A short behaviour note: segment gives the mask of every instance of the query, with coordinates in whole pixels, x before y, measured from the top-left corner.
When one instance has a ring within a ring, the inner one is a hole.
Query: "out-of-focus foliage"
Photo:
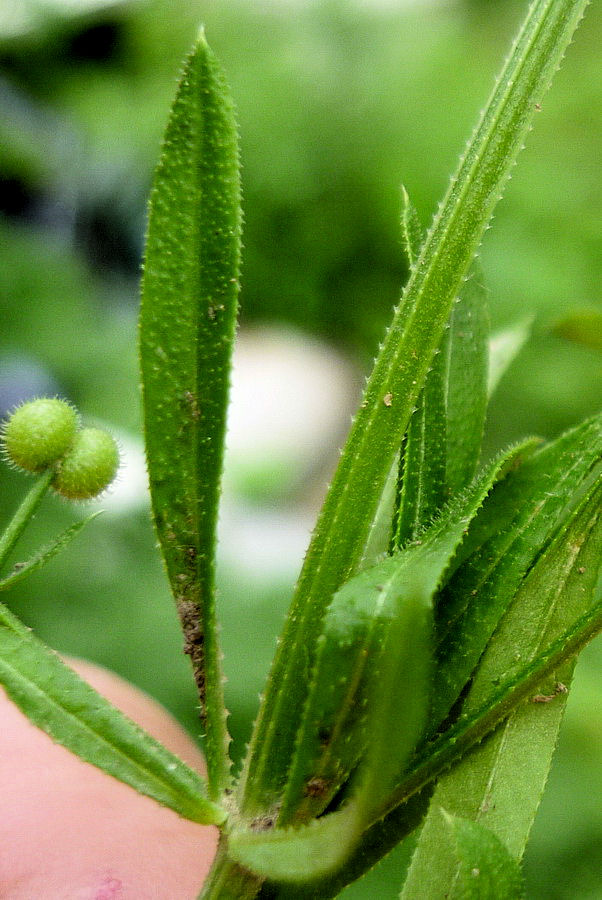
[[[57,392],[127,434],[139,435],[140,419],[135,352],[138,274],[148,190],[178,66],[201,20],[228,74],[240,122],[246,221],[242,297],[243,323],[283,321],[328,339],[366,371],[405,276],[399,233],[400,185],[405,182],[424,221],[428,222],[526,3],[522,2],[371,3],[349,0],[267,3],[238,0],[124,0],[116,2],[34,4],[23,0],[0,7],[0,405],[4,410],[26,396]],[[533,336],[494,396],[487,433],[489,450],[531,432],[551,438],[599,407],[602,358],[594,340],[568,341],[556,325],[585,308],[599,315],[602,278],[600,149],[602,142],[599,48],[602,41],[602,9],[595,3],[556,82],[483,247],[482,262],[489,288],[493,331],[536,313]],[[197,733],[193,687],[149,525],[145,504],[99,518],[48,570],[11,594],[12,607],[54,647],[100,661],[147,688]],[[602,796],[599,674],[602,653],[599,641],[580,661],[557,760],[526,859],[529,897],[584,900],[601,894]],[[228,564],[220,577],[232,731],[243,744],[295,573],[294,559],[285,574],[246,575]],[[393,856],[369,880],[346,891],[346,897],[396,897],[398,880],[386,876],[397,865]],[[72,520],[60,502],[46,503],[28,539],[34,547]],[[24,490],[23,478],[3,467],[0,477],[4,519]],[[281,515],[285,502],[262,490]]]

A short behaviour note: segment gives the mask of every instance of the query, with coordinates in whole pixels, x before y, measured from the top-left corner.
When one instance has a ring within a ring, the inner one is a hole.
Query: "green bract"
[[[2,435],[5,454],[14,465],[29,472],[40,472],[55,464],[59,459],[65,455],[73,443],[78,425],[78,417],[75,409],[66,402],[57,398],[41,398],[24,403],[13,412],[4,426]]]
[[[119,463],[118,445],[109,433],[99,428],[85,428],[77,433],[69,451],[60,462],[52,483],[55,490],[68,499],[88,499],[96,496],[106,489],[115,477]]]

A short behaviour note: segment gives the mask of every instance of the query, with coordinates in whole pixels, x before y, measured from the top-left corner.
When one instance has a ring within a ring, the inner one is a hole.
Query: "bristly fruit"
[[[78,416],[76,410],[65,401],[57,398],[41,398],[23,403],[13,412],[3,427],[2,432],[3,449],[8,460],[19,468],[31,472],[41,472],[53,465],[68,452],[74,440],[78,426]]]
[[[103,492],[111,483],[115,477],[119,464],[119,454],[116,442],[109,433],[101,429],[87,427],[77,433],[70,449],[57,466],[57,471],[52,483],[53,489],[68,499],[89,499]]]

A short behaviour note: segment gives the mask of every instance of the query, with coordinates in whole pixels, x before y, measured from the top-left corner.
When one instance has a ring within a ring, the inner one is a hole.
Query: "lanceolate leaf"
[[[385,793],[420,738],[428,709],[431,679],[432,635],[432,583],[442,571],[435,561],[430,571],[424,571],[426,563],[407,550],[353,579],[338,592],[327,614],[306,711],[279,819],[305,821],[321,812],[367,751],[367,744],[376,754],[386,753],[386,762],[374,765],[379,770],[370,781],[371,801]]]
[[[398,547],[413,539],[447,501],[466,488],[478,468],[487,402],[488,324],[485,292],[479,267],[475,265],[472,275],[463,286],[462,295],[455,304],[440,348],[435,356],[403,443],[401,457],[398,506],[394,523],[393,546]]]
[[[584,423],[538,451],[496,488],[473,524],[461,553],[468,557],[445,587],[437,606],[437,660],[433,706],[433,726],[444,718],[462,691],[497,625],[526,573],[597,476],[602,454],[602,416]]]
[[[309,549],[251,743],[241,785],[244,812],[252,816],[266,804],[278,800],[285,782],[311,668],[311,658],[325,609],[335,591],[358,569],[383,488],[454,302],[529,129],[535,113],[586,6],[588,0],[538,0],[532,6],[480,122],[432,225],[404,292],[403,301],[380,352]]]
[[[446,428],[447,450],[445,488],[447,497],[452,497],[469,483],[476,471],[479,462],[487,405],[488,349],[489,320],[483,274],[479,265],[475,263],[468,279],[463,286],[460,298],[453,307],[448,340],[442,349],[447,356],[445,368],[446,402]]]
[[[408,427],[401,451],[397,501],[391,545],[393,549],[401,547],[429,523],[444,503],[470,483],[478,465],[487,403],[488,323],[485,291],[480,267],[475,263],[471,274],[462,288],[461,296],[454,305],[440,345],[435,355]],[[403,241],[408,262],[412,266],[419,254],[423,239],[416,214],[404,189],[403,195],[402,226]]]
[[[404,891],[403,900],[421,897],[427,892],[432,897],[456,896],[452,891],[457,863],[444,839],[444,827],[436,811],[437,805],[482,823],[495,832],[516,860],[522,855],[548,773],[574,664],[567,648],[565,660],[538,685],[533,683],[528,703],[519,706],[488,739],[474,748],[454,769],[440,779],[427,820],[423,828]],[[463,718],[486,706],[499,683],[509,678],[528,661],[536,667],[553,643],[562,650],[566,629],[596,613],[599,621],[602,596],[602,482],[600,478],[525,579],[510,608],[485,653],[463,707]]]
[[[440,345],[435,354],[403,440],[399,461],[387,480],[359,569],[378,560],[387,551],[392,552],[413,539],[432,520],[447,501],[471,482],[479,460],[487,397],[486,389],[488,354],[487,340],[488,320],[482,274],[476,262],[458,300],[454,305]],[[410,270],[419,256],[424,237],[417,214],[404,187],[402,194],[402,241],[407,262]],[[395,497],[391,482],[396,479]]]
[[[26,561],[17,563],[13,567],[13,571],[0,581],[0,591],[10,588],[43,566],[64,549],[79,533],[86,525],[100,514],[97,512],[85,519],[72,525],[63,532],[50,544],[42,548]]]
[[[140,342],[147,455],[154,516],[167,571],[178,608],[201,699],[201,713],[206,732],[206,753],[212,797],[227,783],[227,741],[214,607],[214,566],[215,534],[223,451],[231,350],[236,322],[240,243],[240,198],[236,134],[231,100],[218,65],[201,34],[186,64],[171,113],[151,196],[142,293]]]
[[[567,661],[575,656],[602,630],[602,599],[597,599],[590,610],[569,626],[558,639],[546,645],[533,661],[526,664],[513,676],[492,687],[491,694],[485,704],[472,714],[462,713],[459,719],[438,737],[424,746],[411,763],[401,782],[394,790],[381,813],[387,816],[397,805],[405,802],[460,759],[498,725],[510,716],[523,700],[538,698],[541,682],[555,674]]]
[[[374,675],[368,698],[367,732],[369,739],[351,790],[352,802],[357,804],[361,812],[360,824],[365,827],[401,776],[410,755],[423,732],[430,706],[433,598],[470,523],[495,481],[504,477],[508,470],[531,445],[527,444],[509,451],[494,462],[444,511],[437,522],[420,537],[416,544],[376,568],[384,576],[387,564],[391,573],[390,582],[385,578],[378,586],[384,594],[391,586],[391,597],[395,601],[392,620],[379,639],[380,655],[374,665]],[[358,587],[368,573],[363,573],[339,591],[339,597],[355,582]]]
[[[430,521],[446,499],[445,483],[447,454],[445,408],[446,401],[445,374],[447,352],[438,347],[432,365],[426,376],[423,388],[416,402],[401,449],[398,471],[397,492],[390,545],[392,551],[398,549],[411,539]],[[402,215],[402,241],[410,272],[419,256],[424,237],[417,215],[404,188]],[[449,324],[442,340],[444,349],[449,345]]]
[[[566,628],[592,609],[602,598],[602,471],[595,486],[526,577],[481,661],[466,701],[467,713],[485,703],[497,678],[503,673],[505,677],[517,668],[517,654],[523,660],[534,660],[546,645],[559,638]],[[484,813],[484,822],[501,836],[515,856],[521,856],[542,794],[565,704],[575,661],[569,660],[541,685],[528,704],[517,711],[490,741],[497,746],[495,751],[478,748],[474,753],[494,760],[493,765],[480,774],[487,779],[488,808]],[[529,778],[523,777],[527,764],[531,769]]]
[[[226,817],[225,810],[207,799],[205,783],[201,777],[116,709],[62,662],[56,653],[45,646],[4,607],[0,605],[0,682],[12,699],[32,722],[49,734],[51,738],[87,761],[186,818],[205,824],[220,824]]]

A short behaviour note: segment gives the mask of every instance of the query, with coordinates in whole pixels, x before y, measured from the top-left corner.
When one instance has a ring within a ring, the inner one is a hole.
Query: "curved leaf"
[[[279,881],[303,883],[324,877],[340,866],[349,854],[360,833],[359,811],[353,803],[343,809],[297,827],[279,828],[265,831],[235,830],[228,837],[228,848],[230,856],[236,861],[259,875]]]
[[[413,840],[413,834],[419,825],[428,807],[431,791],[430,785],[422,792],[414,796],[405,804],[400,805],[385,818],[374,823],[361,835],[361,841],[352,848],[349,856],[344,863],[334,871],[304,884],[278,883],[274,881],[266,882],[258,895],[261,900],[314,900],[318,897],[322,900],[337,897],[344,887],[360,878],[401,841],[406,839],[410,844]]]

